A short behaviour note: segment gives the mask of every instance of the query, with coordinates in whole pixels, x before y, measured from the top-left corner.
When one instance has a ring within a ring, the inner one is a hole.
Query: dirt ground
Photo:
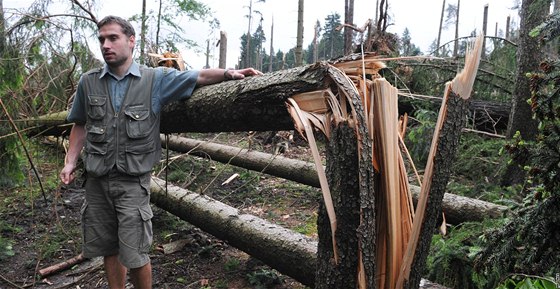
[[[0,191],[2,204],[0,229],[2,240],[8,240],[7,246],[2,252],[10,252],[0,257],[0,288],[107,288],[101,258],[86,260],[66,270],[44,277],[39,277],[37,273],[40,269],[71,259],[80,253],[80,210],[84,196],[79,180],[71,186],[50,185],[55,188],[46,190],[46,200],[41,196],[31,202],[25,191],[30,188],[24,187]],[[269,288],[282,289],[306,287],[290,278],[281,274],[241,251],[164,211],[152,205],[154,212],[153,224],[154,234],[154,244],[150,255],[152,263],[154,288],[193,288],[197,289],[226,288]],[[299,184],[288,184],[283,180],[233,167],[216,168],[219,164],[207,164],[203,166],[207,172],[221,172],[210,176],[213,180],[209,189],[213,197],[247,212],[296,230],[313,237],[319,191]],[[194,190],[209,183],[202,178],[202,172],[187,175],[187,188]],[[57,174],[61,166],[45,162],[40,164],[42,175]],[[242,176],[225,187],[221,183],[236,171]],[[286,153],[306,155],[307,148],[295,147]],[[273,147],[263,147],[272,152]],[[127,288],[133,287],[127,283]]]

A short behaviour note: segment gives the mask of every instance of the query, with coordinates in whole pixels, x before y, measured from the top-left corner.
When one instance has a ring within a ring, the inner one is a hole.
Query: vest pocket
[[[106,113],[106,109],[107,97],[106,95],[88,95],[88,108],[87,113],[90,118],[94,120],[98,120],[103,119]]]
[[[145,173],[151,171],[156,150],[155,146],[155,142],[153,140],[143,144],[127,144],[125,148],[125,160],[127,168],[127,172],[132,175],[137,175]]]
[[[124,113],[127,117],[126,124],[126,128],[127,134],[129,138],[134,139],[144,138],[150,135],[153,129],[153,125],[150,120],[150,114],[149,110],[145,109],[141,109],[127,108]]]
[[[86,126],[87,136],[87,140],[91,142],[102,142],[106,141],[106,126],[102,125],[98,125],[88,124]]]

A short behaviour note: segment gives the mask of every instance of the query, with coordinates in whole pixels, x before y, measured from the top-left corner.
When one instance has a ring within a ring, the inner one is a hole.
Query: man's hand
[[[60,175],[59,175],[62,182],[67,185],[71,183],[74,179],[75,177],[74,172],[76,168],[76,166],[72,164],[66,164],[62,170],[61,169]]]
[[[263,73],[253,68],[246,68],[237,70],[230,69],[226,70],[224,74],[226,75],[226,79],[233,79],[233,80],[246,78],[244,77],[248,76],[252,76],[263,75]]]

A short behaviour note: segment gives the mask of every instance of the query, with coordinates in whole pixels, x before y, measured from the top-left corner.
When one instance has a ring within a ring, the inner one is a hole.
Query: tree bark
[[[460,0],[457,0],[457,10],[456,14],[455,33],[454,48],[453,53],[453,57],[457,57],[458,52],[459,40],[458,41],[459,35],[459,24],[460,6]]]
[[[249,214],[245,214],[236,209],[204,195],[191,192],[168,184],[166,193],[165,186],[165,181],[153,177],[151,187],[151,201],[159,207],[201,228],[205,231],[260,260],[273,268],[307,286],[313,287],[315,282],[314,275],[316,264],[316,252],[317,242],[305,236]]]
[[[534,140],[537,133],[537,121],[532,118],[532,111],[530,105],[526,102],[531,96],[529,78],[525,76],[528,72],[537,71],[540,63],[543,58],[542,50],[536,37],[532,37],[528,34],[532,29],[544,21],[548,13],[549,5],[550,1],[538,0],[522,1],[521,10],[519,35],[517,55],[517,64],[516,79],[512,99],[512,107],[509,119],[507,133],[507,137],[512,138],[518,130],[521,136],[525,140]],[[523,182],[525,178],[525,172],[514,163],[506,167],[502,180],[502,185],[509,185]]]
[[[353,26],[354,8],[354,0],[345,0],[345,21],[343,21],[347,24],[344,28],[344,55],[348,55],[352,53],[352,47],[354,30],[349,26]]]
[[[441,35],[443,27],[443,20],[445,13],[445,5],[446,1],[444,0],[443,0],[442,4],[442,8],[441,12],[440,21],[438,32],[438,36],[435,49],[435,55],[438,56],[439,56],[439,51],[441,40]]]
[[[4,57],[3,56],[3,55],[6,43],[5,32],[5,22],[3,6],[3,0],[0,0],[0,56]]]
[[[209,157],[213,160],[264,173],[314,187],[320,187],[319,180],[317,176],[317,172],[313,163],[294,159],[290,159],[279,155],[274,155],[257,151],[238,148],[220,144],[180,137],[171,135],[169,136],[168,149],[175,151],[202,157]],[[165,142],[162,137],[162,143],[165,147]]]
[[[262,261],[269,266],[305,285],[313,289],[316,283],[315,276],[317,261],[317,251],[318,243],[302,234],[295,232],[248,214],[244,214],[236,209],[204,195],[197,194],[169,184],[166,193],[165,188],[165,181],[152,176],[151,191],[151,199],[152,203],[163,209],[196,226],[235,247]],[[428,282],[431,285],[421,288],[445,288]],[[346,286],[330,288],[352,288]]]
[[[327,65],[325,61],[317,64],[269,73],[258,77],[250,77],[240,80],[224,82],[209,86],[202,87],[196,90],[188,101],[176,102],[165,106],[162,111],[161,128],[162,133],[189,132],[216,132],[239,131],[268,131],[293,129],[293,123],[285,106],[286,99],[298,93],[322,89],[327,85],[325,77]]]
[[[219,68],[225,69],[226,68],[227,54],[227,33],[224,31],[220,31],[220,35],[219,54]]]
[[[295,66],[299,66],[303,65],[303,40],[304,22],[303,18],[304,14],[304,0],[298,0],[298,9],[297,32],[296,44],[295,53]]]
[[[335,264],[332,246],[330,222],[324,205],[321,201],[318,214],[317,225],[319,239],[317,253],[318,264],[315,276],[316,282],[316,289],[341,288],[358,288],[356,275],[359,264],[358,254],[359,248],[359,240],[357,232],[360,222],[360,200],[359,179],[356,173],[358,169],[357,140],[354,129],[350,128],[347,123],[342,123],[337,127],[333,129],[330,140],[327,145],[327,165],[326,172],[337,217],[336,241],[338,257],[338,264]]]
[[[451,171],[452,164],[459,141],[461,131],[465,123],[465,115],[468,110],[468,102],[452,92],[447,103],[447,116],[440,131],[440,136],[437,143],[437,149],[433,159],[433,173],[428,200],[424,215],[424,220],[421,225],[421,229],[410,272],[410,278],[405,283],[404,289],[413,289],[418,288],[421,278],[423,275],[427,257],[438,218],[441,216],[442,202]]]

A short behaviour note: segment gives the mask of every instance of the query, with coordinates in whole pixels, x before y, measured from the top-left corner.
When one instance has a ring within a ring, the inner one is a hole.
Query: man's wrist
[[[230,72],[232,70],[231,68],[227,68],[226,70],[225,68],[223,75],[225,80],[232,80],[233,78]]]

